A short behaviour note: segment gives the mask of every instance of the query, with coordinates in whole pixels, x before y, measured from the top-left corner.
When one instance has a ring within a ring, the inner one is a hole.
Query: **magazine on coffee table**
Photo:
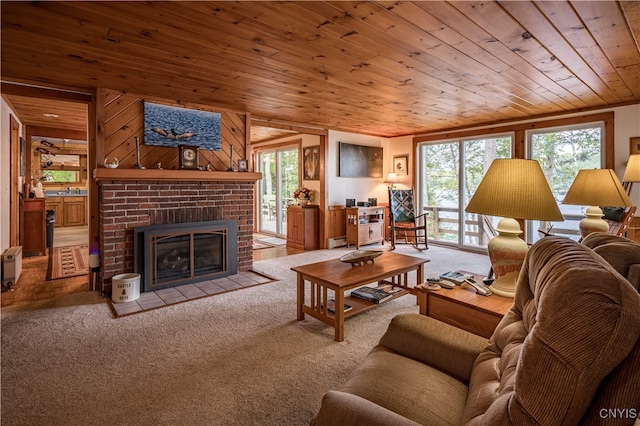
[[[333,299],[328,299],[327,304],[327,310],[332,313],[335,313],[335,300]],[[346,312],[352,310],[352,306],[347,304],[344,304],[344,312]]]
[[[350,296],[366,300],[371,301],[375,303],[380,303],[385,301],[393,297],[393,293],[387,292],[381,289],[364,286],[352,291]]]

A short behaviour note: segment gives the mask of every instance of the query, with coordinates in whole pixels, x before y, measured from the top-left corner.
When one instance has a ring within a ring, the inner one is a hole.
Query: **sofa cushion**
[[[583,245],[591,248],[600,255],[610,264],[638,290],[640,290],[640,244],[626,238],[610,234],[596,232],[588,235],[582,242]]]
[[[320,425],[351,426],[359,425],[374,426],[419,426],[419,424],[400,415],[356,395],[338,391],[330,390],[324,396],[322,402],[322,407],[331,407],[319,411],[311,422],[311,426]]]
[[[514,305],[495,330],[487,348],[477,359],[472,373],[467,402],[462,421],[468,424],[577,424],[582,419],[604,380],[631,351],[640,336],[640,296],[634,288],[600,256],[588,248],[574,241],[559,237],[546,237],[535,244],[529,251],[518,280]],[[608,392],[626,391],[607,387]]]
[[[427,425],[458,425],[467,397],[467,385],[445,373],[422,363],[406,357],[379,345],[374,348],[341,388],[341,391],[357,395],[387,409],[418,423]]]

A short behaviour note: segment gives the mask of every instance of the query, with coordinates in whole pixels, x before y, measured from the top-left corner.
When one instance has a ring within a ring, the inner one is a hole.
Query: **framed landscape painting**
[[[201,149],[210,150],[221,150],[221,114],[213,112],[169,106],[154,103],[144,102],[144,145],[175,147],[182,145],[196,146]]]
[[[364,177],[381,178],[383,174],[383,148],[345,143],[339,141],[339,168],[338,172],[340,177]]]

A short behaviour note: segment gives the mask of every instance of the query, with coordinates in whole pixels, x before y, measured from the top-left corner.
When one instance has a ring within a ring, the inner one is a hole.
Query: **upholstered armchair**
[[[428,248],[427,237],[427,213],[417,215],[415,209],[415,201],[413,189],[397,189],[389,188],[390,228],[391,250],[395,249],[396,239],[402,239],[407,243],[411,243],[417,250],[423,250]],[[420,241],[425,247],[420,249]]]
[[[587,236],[584,245],[566,238],[551,236],[541,239],[529,251],[518,279],[514,303],[488,340],[428,317],[412,313],[395,316],[379,343],[339,389],[327,392],[312,424],[319,425],[592,425],[599,424],[632,425],[640,415],[640,294],[622,274],[628,274],[640,256],[640,245],[613,235],[602,234],[608,238]],[[605,259],[615,259],[614,267]]]

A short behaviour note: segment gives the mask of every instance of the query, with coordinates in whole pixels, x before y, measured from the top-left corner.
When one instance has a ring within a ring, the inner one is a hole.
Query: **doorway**
[[[293,202],[292,194],[299,186],[299,144],[295,143],[266,150],[258,151],[256,164],[263,177],[260,182],[260,190],[258,194],[257,206],[259,206],[258,229],[260,233],[274,235],[286,239],[286,207]]]

